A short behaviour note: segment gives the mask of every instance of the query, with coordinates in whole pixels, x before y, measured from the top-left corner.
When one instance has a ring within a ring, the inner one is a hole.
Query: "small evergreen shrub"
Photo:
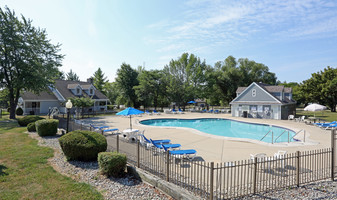
[[[126,155],[116,152],[102,152],[98,154],[98,162],[101,173],[108,176],[119,177],[123,176],[126,166],[127,162],[127,158]]]
[[[27,125],[27,130],[30,132],[36,132],[36,129],[35,122],[32,122]]]
[[[56,135],[59,122],[58,120],[52,119],[42,119],[44,120],[39,120],[35,122],[36,130],[39,136],[52,136]]]
[[[16,114],[16,115],[20,115],[19,116],[23,115],[23,110],[20,106],[18,109],[17,107]]]
[[[29,123],[38,121],[39,120],[44,119],[44,118],[34,115],[29,115],[31,116],[26,116],[22,118],[18,119],[18,124],[21,126],[27,126]]]
[[[62,149],[67,159],[67,160],[71,160],[88,161],[97,160],[98,153],[106,151],[107,147],[107,142],[106,138],[102,135],[96,132],[76,130],[69,133],[59,138],[59,142]]]

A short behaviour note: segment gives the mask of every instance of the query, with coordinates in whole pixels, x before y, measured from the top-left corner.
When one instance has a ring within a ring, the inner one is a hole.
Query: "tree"
[[[206,68],[205,61],[201,62],[199,58],[192,54],[185,53],[176,60],[171,60],[169,64],[164,67],[164,72],[167,83],[167,90],[166,90],[171,101],[177,103],[179,107],[180,105],[185,106],[187,102],[196,98],[201,95],[206,81],[204,75]]]
[[[228,56],[223,62],[219,62],[215,63],[214,69],[212,73],[207,80],[210,87],[215,85],[221,93],[221,97],[224,101],[224,102],[228,103],[236,97],[236,91],[239,86],[244,87],[249,85],[253,82],[261,82],[273,85],[276,84],[277,79],[274,73],[270,72],[268,67],[263,64],[252,61],[245,58],[241,58],[237,61],[233,56]]]
[[[330,108],[331,112],[336,112],[337,96],[337,69],[335,68],[328,67],[326,68],[322,71],[315,73],[313,73],[311,78],[307,80],[303,81],[303,82],[300,87],[300,89],[303,94],[306,98],[306,103],[312,103],[316,102],[320,104],[326,105]]]
[[[123,63],[121,66],[121,68],[117,70],[117,75],[116,82],[118,87],[121,94],[119,95],[122,97],[119,97],[120,103],[124,102],[127,106],[131,106],[138,107],[137,94],[136,96],[135,91],[133,88],[138,85],[138,81],[137,78],[138,74],[136,70],[132,69],[130,65]]]
[[[105,89],[106,95],[111,103],[112,105],[117,104],[116,101],[120,93],[116,82],[111,82],[113,83],[106,83],[104,87]]]
[[[162,86],[164,85],[163,80],[164,75],[162,71],[158,70],[145,71],[143,70],[138,76],[139,85],[134,87],[136,93],[139,99],[145,107],[147,107],[153,105],[157,110],[157,108],[161,103],[160,101],[165,92],[165,88]]]
[[[82,119],[83,117],[84,112],[84,108],[86,108],[90,107],[94,105],[94,101],[90,98],[86,97],[82,97],[80,98],[69,98],[74,106],[75,107],[78,109],[80,109],[82,114]]]
[[[8,107],[9,103],[8,105],[9,99],[9,94],[8,89],[5,88],[5,89],[0,90],[0,109],[3,108],[8,108]]]
[[[104,94],[106,94],[106,91],[104,89],[105,83],[107,83],[108,82],[107,77],[104,77],[104,73],[102,72],[101,68],[97,68],[99,69],[94,73],[93,79],[93,83],[97,90],[98,89],[100,91]]]
[[[15,12],[6,7],[4,10],[0,7],[0,84],[0,88],[6,88],[8,91],[10,106],[10,119],[15,119],[15,112],[20,94],[24,90],[38,93],[47,89],[47,86],[53,84],[53,78],[57,76],[58,68],[61,64],[64,55],[59,54],[60,48],[60,44],[55,45],[51,44],[47,37],[46,31],[43,29],[33,27],[31,20],[21,16],[21,20],[15,16]]]
[[[59,71],[55,78],[56,79],[61,80],[65,80],[65,73],[63,71]]]
[[[66,74],[67,80],[76,81],[80,81],[79,77],[76,73],[72,71],[72,69],[70,69],[70,71]]]

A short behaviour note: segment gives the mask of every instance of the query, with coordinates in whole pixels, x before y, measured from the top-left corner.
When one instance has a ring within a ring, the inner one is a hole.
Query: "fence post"
[[[169,150],[167,150],[166,153],[166,181],[169,182]]]
[[[81,123],[80,126],[80,130],[83,130],[83,123]]]
[[[300,151],[297,151],[296,154],[296,184],[298,188],[300,185]]]
[[[102,130],[101,130],[101,131],[102,136],[104,131]]]
[[[92,131],[92,128],[91,125],[89,130]]]
[[[117,152],[119,152],[119,135],[117,134],[116,144]]]
[[[139,169],[140,165],[140,143],[141,142],[137,141],[137,166]]]
[[[332,181],[334,181],[335,167],[335,150],[336,152],[335,143],[336,145],[335,141],[336,139],[335,137],[336,133],[336,129],[332,129],[331,132],[331,152],[332,150],[331,155],[331,177]]]
[[[211,162],[210,169],[210,200],[213,200],[213,194],[214,196],[213,192],[213,188],[214,176],[214,162]]]
[[[253,180],[254,178],[253,187],[253,194],[256,194],[257,182],[257,169],[258,165],[257,160],[258,162],[257,157],[254,157],[254,169]]]

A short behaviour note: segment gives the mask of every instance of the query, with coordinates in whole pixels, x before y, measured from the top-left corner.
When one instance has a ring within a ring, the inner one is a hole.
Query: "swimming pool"
[[[140,121],[141,124],[150,126],[179,127],[193,128],[202,132],[218,136],[222,136],[236,138],[244,138],[256,140],[260,141],[271,129],[273,133],[273,139],[274,143],[284,142],[288,142],[288,130],[289,132],[289,138],[292,138],[295,134],[295,132],[289,129],[284,128],[276,126],[272,126],[263,124],[249,123],[226,119],[218,118],[202,118],[198,119],[156,119],[144,120]],[[272,134],[270,133],[261,141],[271,143],[272,141]],[[285,132],[282,136],[278,138],[283,132]],[[295,141],[291,139],[290,141]]]

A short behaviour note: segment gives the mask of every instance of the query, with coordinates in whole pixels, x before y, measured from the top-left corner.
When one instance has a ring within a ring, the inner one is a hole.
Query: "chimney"
[[[93,84],[93,78],[88,78],[87,81],[88,83]]]

